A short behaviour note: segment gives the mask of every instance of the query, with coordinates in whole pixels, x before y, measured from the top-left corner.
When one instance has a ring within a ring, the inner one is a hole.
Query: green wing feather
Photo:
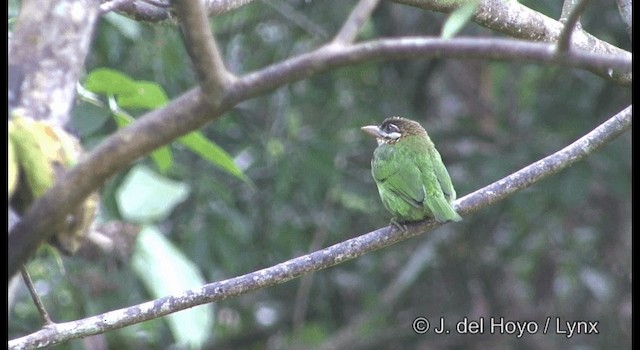
[[[416,208],[422,208],[422,204],[425,198],[425,194],[421,180],[421,173],[416,165],[406,159],[396,152],[395,152],[392,146],[382,145],[376,149],[372,163],[372,174],[381,192],[381,196],[390,191],[389,195],[394,195],[399,197],[407,203]],[[398,210],[389,207],[388,202],[390,198],[382,198],[389,210],[393,212]],[[402,217],[402,213],[393,213]]]
[[[431,155],[433,166],[434,171],[439,184],[445,197],[448,202],[452,203],[456,198],[456,193],[452,183],[448,172],[442,160],[440,155],[436,149],[432,148],[429,152]]]
[[[456,194],[450,177],[439,154],[430,139],[422,137],[409,137],[394,145],[383,144],[376,148],[371,165],[371,172],[380,192],[380,197],[386,208],[398,219],[404,221],[418,221],[430,216],[434,217],[438,222],[459,221],[463,219],[452,208],[451,203],[455,200]]]
[[[429,139],[419,138],[409,138],[395,145],[381,145],[375,150],[372,162],[372,174],[378,186],[381,198],[385,206],[397,218],[404,221],[418,221],[432,215],[438,222],[455,221],[460,221],[461,217],[454,211],[450,204],[455,198],[455,193],[449,176],[440,156]]]
[[[456,194],[449,175],[439,153],[435,148],[430,139],[426,139],[427,143],[427,151],[428,157],[418,157],[419,159],[428,158],[428,161],[419,165],[423,171],[423,182],[427,191],[425,206],[429,208],[435,218],[438,222],[457,221],[463,220],[452,207],[451,203],[455,200]]]

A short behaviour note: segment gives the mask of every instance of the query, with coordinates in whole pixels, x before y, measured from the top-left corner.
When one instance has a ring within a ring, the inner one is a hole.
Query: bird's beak
[[[377,138],[382,138],[383,136],[381,131],[379,127],[375,125],[368,125],[370,126],[365,126],[361,127],[361,130],[370,135]]]

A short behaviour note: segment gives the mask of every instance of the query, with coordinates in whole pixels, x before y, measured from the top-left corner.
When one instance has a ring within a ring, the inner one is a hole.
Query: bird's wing
[[[376,151],[376,155],[372,164],[372,174],[376,182],[385,189],[394,193],[408,203],[417,208],[422,208],[425,197],[425,193],[421,179],[422,175],[420,170],[415,163],[405,157],[399,157],[394,153],[392,149],[381,146]]]
[[[428,151],[429,157],[421,157],[422,161],[419,165],[422,172],[422,180],[424,184],[426,193],[426,197],[424,205],[429,209],[438,222],[459,221],[462,219],[455,211],[450,204],[455,196],[455,192],[449,176],[439,154],[435,148],[431,147]]]
[[[448,172],[442,160],[440,155],[437,150],[434,148],[430,150],[433,167],[435,175],[443,193],[447,201],[452,202],[456,199],[456,193],[451,180]]]

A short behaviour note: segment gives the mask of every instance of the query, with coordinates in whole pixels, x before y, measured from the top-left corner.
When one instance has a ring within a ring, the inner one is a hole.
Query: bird
[[[360,127],[364,132],[376,138],[378,146],[374,151],[371,163],[371,172],[378,189],[381,200],[386,208],[393,216],[391,223],[398,227],[403,227],[398,223],[404,223],[420,221],[429,218],[433,218],[440,223],[461,221],[462,217],[456,212],[452,205],[456,198],[456,193],[448,172],[437,149],[424,128],[420,123],[403,117],[395,116],[385,119],[380,126],[372,125]]]

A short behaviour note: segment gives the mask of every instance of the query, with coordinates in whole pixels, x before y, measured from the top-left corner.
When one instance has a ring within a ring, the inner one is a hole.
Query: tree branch
[[[218,15],[229,12],[243,6],[244,6],[256,0],[206,0],[206,10],[209,15]]]
[[[284,18],[293,23],[311,35],[322,41],[326,40],[329,36],[324,28],[310,19],[303,13],[297,10],[290,4],[286,2],[274,1],[266,1],[261,3],[270,7]]]
[[[622,19],[626,26],[628,34],[630,39],[632,39],[632,0],[616,0],[617,5]]]
[[[406,231],[400,231],[388,226],[309,254],[301,256],[267,268],[229,279],[204,285],[200,288],[185,291],[181,294],[168,296],[126,308],[75,321],[50,325],[34,333],[8,342],[10,350],[54,345],[67,340],[99,333],[152,319],[192,307],[229,298],[274,285],[283,283],[306,274],[330,267],[432,230],[440,225],[432,219],[408,225]],[[632,110],[629,106],[587,134],[563,149],[456,201],[456,210],[462,215],[468,215],[531,185],[566,168],[589,155],[611,141],[631,127]],[[396,291],[389,291],[390,298]]]
[[[100,14],[103,15],[109,12],[117,10],[122,6],[128,3],[135,1],[136,0],[112,0],[105,2],[101,3],[100,8]]]
[[[556,42],[563,28],[563,24],[523,5],[516,1],[492,0],[481,0],[473,17],[473,21],[482,26],[508,35],[515,38],[545,42]],[[584,31],[580,31],[571,36],[571,47],[581,50],[594,53],[615,55],[622,54],[628,54],[628,52],[595,37]],[[456,9],[462,0],[445,1],[437,0],[391,0],[394,2],[413,6],[428,10],[448,13]],[[615,73],[613,78],[617,81],[631,81],[631,72],[621,77]]]
[[[176,24],[175,20],[170,12],[168,8],[154,6],[154,5],[143,0],[123,1],[117,0],[113,0],[113,2],[119,2],[116,10],[120,13],[138,21],[157,23],[163,23]]]
[[[566,168],[585,157],[609,142],[631,127],[632,117],[632,106],[629,106],[587,134],[563,149],[532,164],[504,178],[466,196],[457,201],[457,210],[461,215],[484,208],[508,196]]]
[[[572,35],[575,29],[581,30],[581,26],[579,22],[581,14],[583,13],[589,0],[566,0],[563,5],[563,7],[560,22],[565,24],[558,38],[557,51],[561,53],[568,51]]]
[[[380,294],[379,300],[375,308],[371,308],[351,319],[349,323],[317,347],[316,350],[346,349],[352,347],[358,347],[356,342],[363,339],[361,335],[364,330],[369,329],[382,317],[385,317],[390,312],[401,297],[415,282],[418,276],[422,273],[429,263],[433,261],[436,240],[432,238],[422,242],[413,252],[410,258],[407,262],[394,278]]]
[[[533,43],[509,39],[479,39],[459,38],[447,40],[428,38],[401,38],[397,39],[376,40],[347,46],[325,46],[311,52],[278,63],[233,81],[218,107],[211,109],[207,102],[203,100],[199,89],[194,89],[175,99],[165,107],[148,113],[134,123],[118,131],[107,138],[74,167],[58,180],[55,185],[33,204],[20,222],[9,232],[8,243],[11,248],[8,253],[8,265],[9,277],[16,273],[19,267],[50,233],[50,228],[58,223],[90,194],[98,188],[110,177],[137,159],[183,135],[201,127],[240,102],[276,88],[334,68],[355,64],[376,59],[436,58],[480,58],[494,60],[524,60],[530,62],[556,64],[602,71],[612,69],[616,72],[626,72],[631,70],[631,55],[607,56],[573,50],[559,58],[555,55],[552,44]]]
[[[200,87],[206,101],[215,107],[220,103],[224,95],[224,91],[231,80],[233,79],[231,75],[226,69],[212,32],[201,0],[178,0],[173,2],[179,17],[186,48],[192,60],[199,82]]]
[[[18,19],[9,46],[8,66],[9,76],[9,100],[11,108],[21,108],[23,116],[39,120],[45,120],[52,125],[65,126],[70,117],[69,112],[75,96],[75,88],[89,48],[99,9],[98,2],[89,0],[59,0],[42,2],[38,1],[23,1]]]
[[[609,78],[611,69],[615,70],[614,75],[623,76],[631,71],[631,54],[627,52],[619,55],[603,55],[582,51],[574,50],[560,57],[555,54],[555,45],[529,42],[519,40],[492,38],[461,38],[447,39],[416,37],[382,39],[359,43],[344,47],[326,46],[270,66],[254,73],[247,74],[236,82],[229,92],[231,100],[238,102],[245,98],[241,96],[245,91],[251,93],[251,97],[288,83],[302,79],[326,70],[376,59],[385,60],[397,59],[438,58],[483,59],[503,61],[509,60],[562,65],[591,70]],[[626,86],[631,84],[631,80],[623,80],[619,82]],[[246,90],[252,88],[252,92]]]
[[[149,0],[135,0],[118,5],[117,10],[120,12],[136,20],[155,23],[162,23],[177,24],[171,12],[171,9],[164,6],[156,6]],[[226,13],[255,1],[256,0],[203,0],[206,16],[216,16]]]
[[[353,42],[361,28],[374,10],[379,2],[379,0],[360,0],[356,6],[352,11],[340,30],[333,40],[332,44],[344,44]]]
[[[54,324],[43,303],[39,296],[28,271],[24,264],[21,268],[21,272],[23,280],[25,283],[33,301],[38,311],[43,319],[44,325],[47,326]]]

